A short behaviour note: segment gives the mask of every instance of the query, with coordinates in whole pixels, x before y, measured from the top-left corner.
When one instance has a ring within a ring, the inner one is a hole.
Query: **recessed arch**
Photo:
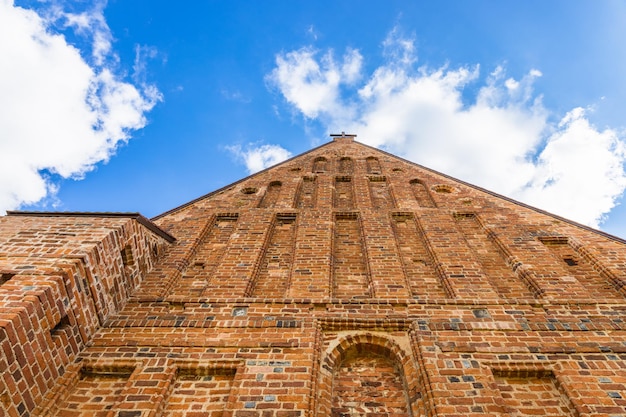
[[[433,190],[438,193],[445,194],[449,194],[455,192],[455,188],[450,185],[446,184],[437,184],[432,187]]]
[[[375,156],[371,156],[366,159],[367,171],[368,174],[377,174],[377,175],[381,174],[381,166],[379,161],[378,158],[374,157]]]
[[[311,170],[315,173],[323,173],[327,171],[328,169],[328,160],[324,157],[319,157],[314,160],[313,166],[313,170]]]
[[[269,208],[274,207],[278,200],[282,184],[279,180],[270,182],[262,199],[258,206],[261,208]]]
[[[409,183],[415,199],[420,207],[432,208],[437,207],[426,185],[422,180],[416,179],[412,179]]]
[[[315,176],[304,176],[301,181],[298,188],[296,193],[296,197],[295,208],[316,208],[317,192],[317,182]]]
[[[338,417],[351,415],[374,416],[388,415],[417,417],[424,414],[424,405],[416,368],[412,356],[389,336],[381,333],[365,332],[351,332],[330,343],[321,361],[319,380],[317,389],[318,393],[315,411],[316,416],[334,416]]]

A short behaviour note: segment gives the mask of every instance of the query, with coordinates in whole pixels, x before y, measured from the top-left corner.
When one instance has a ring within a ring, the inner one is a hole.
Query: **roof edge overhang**
[[[176,238],[158,226],[149,219],[137,212],[56,212],[34,211],[7,211],[7,216],[43,217],[80,217],[103,218],[126,218],[133,219],[157,235],[161,237],[170,243],[176,242]]]

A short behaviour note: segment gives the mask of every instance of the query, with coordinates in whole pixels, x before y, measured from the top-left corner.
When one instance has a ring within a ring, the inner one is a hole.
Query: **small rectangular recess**
[[[131,247],[128,243],[120,252],[120,255],[122,259],[124,266],[128,266],[133,265],[134,261],[133,252]]]
[[[177,364],[176,373],[171,385],[171,391],[165,404],[163,415],[168,416],[197,416],[222,416],[229,407],[230,394],[238,367],[237,363],[223,363],[185,363]]]
[[[555,376],[552,370],[548,369],[542,369],[520,368],[514,369],[496,368],[492,370],[494,377],[511,378],[554,378]]]
[[[497,389],[500,391],[504,411],[516,416],[527,416],[546,415],[563,417],[567,416],[576,417],[580,416],[580,410],[572,403],[570,393],[551,369],[540,366],[518,367],[509,365],[504,367],[494,367],[492,371]]]
[[[118,366],[112,365],[110,366],[86,366],[81,368],[80,375],[81,380],[89,378],[108,379],[128,379],[135,370],[135,366]]]
[[[472,212],[455,212],[454,215],[455,219],[470,218],[476,218],[476,214]]]
[[[120,397],[136,367],[136,363],[124,363],[115,362],[84,364],[77,373],[71,373],[72,377],[70,384],[63,387],[65,392],[59,400],[54,402],[52,416],[102,416],[111,414],[111,410],[120,399]]]
[[[71,324],[67,315],[64,315],[55,326],[51,329],[50,328],[50,333],[52,337],[59,336],[61,332],[71,327]]]
[[[337,176],[336,178],[335,176],[335,181],[338,182],[351,182],[352,178],[349,176]]]
[[[337,212],[339,213],[335,213],[335,216],[336,220],[357,220],[358,218],[358,213],[354,212]]]
[[[370,182],[385,182],[387,181],[386,176],[370,176],[369,178]]]
[[[569,266],[576,266],[578,265],[578,261],[574,258],[570,256],[567,256],[563,258],[563,261]]]
[[[393,219],[397,222],[403,222],[408,221],[414,219],[414,214],[410,212],[395,212],[391,214]]]
[[[235,367],[178,367],[176,378],[180,380],[192,381],[205,380],[209,377],[217,375],[229,376],[233,377],[238,369]]]
[[[569,238],[566,236],[540,236],[542,237],[538,237],[539,241],[543,243],[543,244],[547,246],[566,245],[569,243]]]
[[[218,213],[216,217],[217,222],[218,221],[237,221],[239,214],[237,213]]]
[[[277,213],[276,216],[276,220],[279,222],[283,223],[287,223],[294,222],[296,219],[296,213]]]

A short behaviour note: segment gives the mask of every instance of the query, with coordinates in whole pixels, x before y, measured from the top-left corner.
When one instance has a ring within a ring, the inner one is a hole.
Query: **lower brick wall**
[[[422,314],[393,319],[345,318],[329,312],[358,307],[372,309],[376,306],[366,303],[328,304],[321,310],[311,304],[249,303],[235,307],[230,303],[209,303],[205,305],[183,305],[177,320],[162,327],[130,326],[130,321],[110,321],[68,369],[46,402],[33,415],[79,415],[103,404],[106,390],[117,390],[108,417],[168,416],[305,417],[361,415],[366,416],[502,416],[547,415],[612,417],[626,414],[626,330],[611,330],[611,322],[589,322],[596,330],[525,330],[496,324],[534,307],[519,305],[515,311],[504,306],[454,305],[430,305],[396,306],[384,303],[377,306],[378,314],[384,310],[390,315],[411,311]],[[145,315],[169,317],[170,310],[146,309]],[[118,318],[145,310],[129,305]],[[89,389],[104,393],[84,396],[76,394]],[[124,383],[111,381],[121,375],[127,369]],[[211,316],[210,327],[198,318]],[[289,311],[291,321],[279,317]],[[102,390],[92,385],[102,380]],[[70,393],[68,397],[59,397],[64,390]]]
[[[231,408],[229,403],[236,369],[222,368],[209,369],[205,368],[182,368],[178,370],[170,392],[165,401],[163,416],[174,417],[191,417],[200,415],[210,417],[222,417],[227,409]]]

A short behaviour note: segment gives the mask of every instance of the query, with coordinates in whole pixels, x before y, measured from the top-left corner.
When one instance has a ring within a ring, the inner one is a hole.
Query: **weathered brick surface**
[[[404,416],[408,414],[408,409],[404,386],[401,375],[397,371],[394,363],[384,355],[376,355],[368,352],[360,353],[352,357],[348,357],[343,360],[340,366],[335,372],[331,412],[332,416],[347,417],[355,414],[366,416]]]
[[[92,214],[14,214],[0,219],[0,415],[141,417],[158,416],[312,417],[317,416],[626,416],[626,242],[520,204],[339,136],[332,142],[161,215],[151,223],[134,215]]]
[[[0,398],[4,412],[9,415],[28,415],[58,383],[68,367],[84,349],[104,322],[111,316],[123,308],[130,294],[154,264],[158,255],[168,244],[167,234],[156,234],[135,216],[105,215],[52,215],[40,213],[26,216],[16,215],[0,218],[0,270],[4,276],[11,276],[0,287],[0,368],[2,375],[0,382]]]

